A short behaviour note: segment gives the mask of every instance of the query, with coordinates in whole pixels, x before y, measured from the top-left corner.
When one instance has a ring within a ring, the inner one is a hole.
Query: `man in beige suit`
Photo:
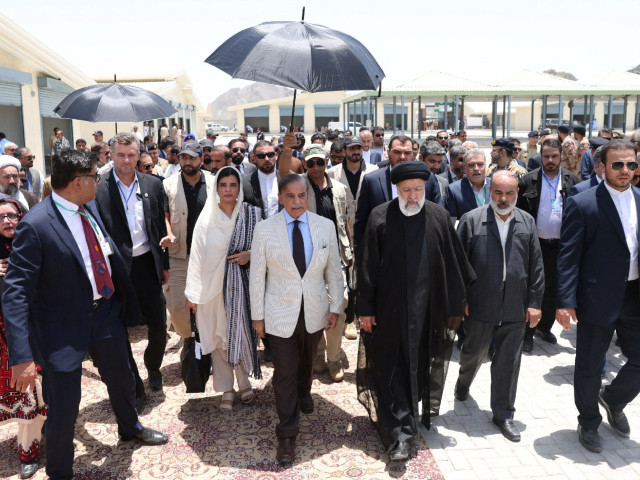
[[[250,292],[253,326],[261,337],[267,337],[272,348],[274,368],[273,385],[279,422],[275,429],[278,442],[276,457],[279,462],[292,462],[295,457],[295,440],[298,433],[299,410],[306,414],[313,413],[314,405],[310,392],[312,381],[312,369],[322,331],[335,328],[339,315],[343,310],[343,280],[336,231],[331,221],[307,211],[308,186],[303,178],[291,173],[281,179],[278,186],[279,199],[285,210],[256,225],[251,252]]]

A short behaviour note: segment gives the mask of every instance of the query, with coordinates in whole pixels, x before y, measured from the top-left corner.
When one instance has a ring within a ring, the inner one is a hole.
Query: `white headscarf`
[[[235,227],[237,217],[244,198],[241,177],[239,183],[240,191],[231,218],[226,215],[219,207],[219,197],[217,193],[218,179],[225,169],[231,169],[238,173],[236,169],[230,166],[225,166],[219,170],[215,178],[216,184],[215,195],[209,196],[194,228],[192,240],[185,292],[186,298],[194,304],[205,304],[212,300],[216,295],[222,292],[228,245]]]

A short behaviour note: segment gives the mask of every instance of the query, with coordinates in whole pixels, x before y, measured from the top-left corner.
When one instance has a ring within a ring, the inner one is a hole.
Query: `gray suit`
[[[492,363],[491,405],[494,416],[500,420],[513,419],[516,388],[525,330],[526,308],[540,309],[544,287],[544,278],[542,256],[538,239],[535,219],[525,212],[515,207],[509,226],[505,246],[506,276],[503,282],[503,250],[495,213],[489,204],[462,215],[457,231],[469,260],[478,278],[466,289],[469,312],[464,321],[465,338],[460,359],[460,371],[456,389],[463,393],[468,390],[488,351],[491,341],[495,340],[495,356]]]

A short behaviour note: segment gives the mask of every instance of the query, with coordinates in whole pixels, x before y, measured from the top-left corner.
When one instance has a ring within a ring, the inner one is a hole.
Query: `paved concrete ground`
[[[455,401],[453,392],[458,373],[459,350],[455,348],[447,379],[441,413],[433,422],[436,428],[430,431],[427,440],[446,480],[523,478],[532,479],[640,479],[640,397],[625,408],[631,427],[631,439],[625,439],[616,435],[607,424],[605,411],[601,409],[604,420],[599,430],[603,443],[603,451],[599,454],[589,452],[579,444],[577,436],[577,413],[573,397],[573,381],[576,328],[566,333],[556,324],[552,330],[558,337],[558,345],[550,345],[535,338],[533,351],[523,357],[517,393],[515,421],[522,434],[521,442],[513,443],[505,439],[491,421],[492,416],[489,403],[490,387],[490,364],[488,358],[472,384],[469,397],[465,402]],[[619,348],[612,345],[607,357],[607,373],[605,382],[610,381],[626,359],[622,356]]]

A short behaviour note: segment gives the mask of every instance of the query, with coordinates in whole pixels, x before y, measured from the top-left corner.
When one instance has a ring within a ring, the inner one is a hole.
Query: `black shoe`
[[[159,445],[166,444],[169,439],[167,435],[161,432],[145,427],[143,427],[143,431],[136,435],[132,436],[120,435],[120,440],[125,441],[138,440],[148,445]]]
[[[31,478],[37,472],[38,468],[38,464],[37,459],[35,459],[28,462],[21,462],[20,469],[20,479],[26,479]]]
[[[144,410],[146,397],[146,393],[141,395],[136,395],[135,402],[135,409],[139,416],[140,415],[141,415]]]
[[[309,395],[305,395],[307,396],[300,397],[300,411],[305,414],[309,414],[313,413],[314,409],[314,403],[312,397]]]
[[[273,354],[271,349],[269,348],[265,348],[263,351],[263,361],[266,363],[272,363],[273,361]]]
[[[580,443],[588,450],[597,453],[601,452],[602,449],[601,440],[597,429],[585,429],[579,425],[578,428],[578,434]]]
[[[162,391],[162,374],[158,371],[149,371],[149,381],[150,389],[153,391]]]
[[[454,396],[456,399],[460,401],[464,401],[468,399],[469,395],[469,389],[460,388],[458,383],[456,383],[454,390]]]
[[[295,459],[295,437],[290,438],[278,438],[278,444],[276,454],[276,458],[278,462],[283,463],[292,463]]]
[[[495,355],[495,346],[492,344],[489,349],[488,352],[488,358],[492,361]]]
[[[630,427],[626,415],[622,411],[616,412],[609,406],[603,398],[604,388],[599,391],[598,401],[604,408],[606,410],[608,421],[612,429],[618,434],[624,437],[628,438],[630,435]]]
[[[544,341],[551,344],[557,344],[557,339],[555,335],[550,331],[546,332],[536,329],[536,335],[542,339]]]
[[[500,420],[493,416],[493,423],[500,428],[501,432],[504,437],[513,442],[518,442],[522,439],[520,433],[513,420],[511,419]]]
[[[399,442],[391,451],[389,455],[391,460],[404,460],[408,458],[409,454],[409,444],[406,442]]]
[[[525,338],[523,342],[523,352],[531,352],[533,348],[533,339],[531,338]]]

